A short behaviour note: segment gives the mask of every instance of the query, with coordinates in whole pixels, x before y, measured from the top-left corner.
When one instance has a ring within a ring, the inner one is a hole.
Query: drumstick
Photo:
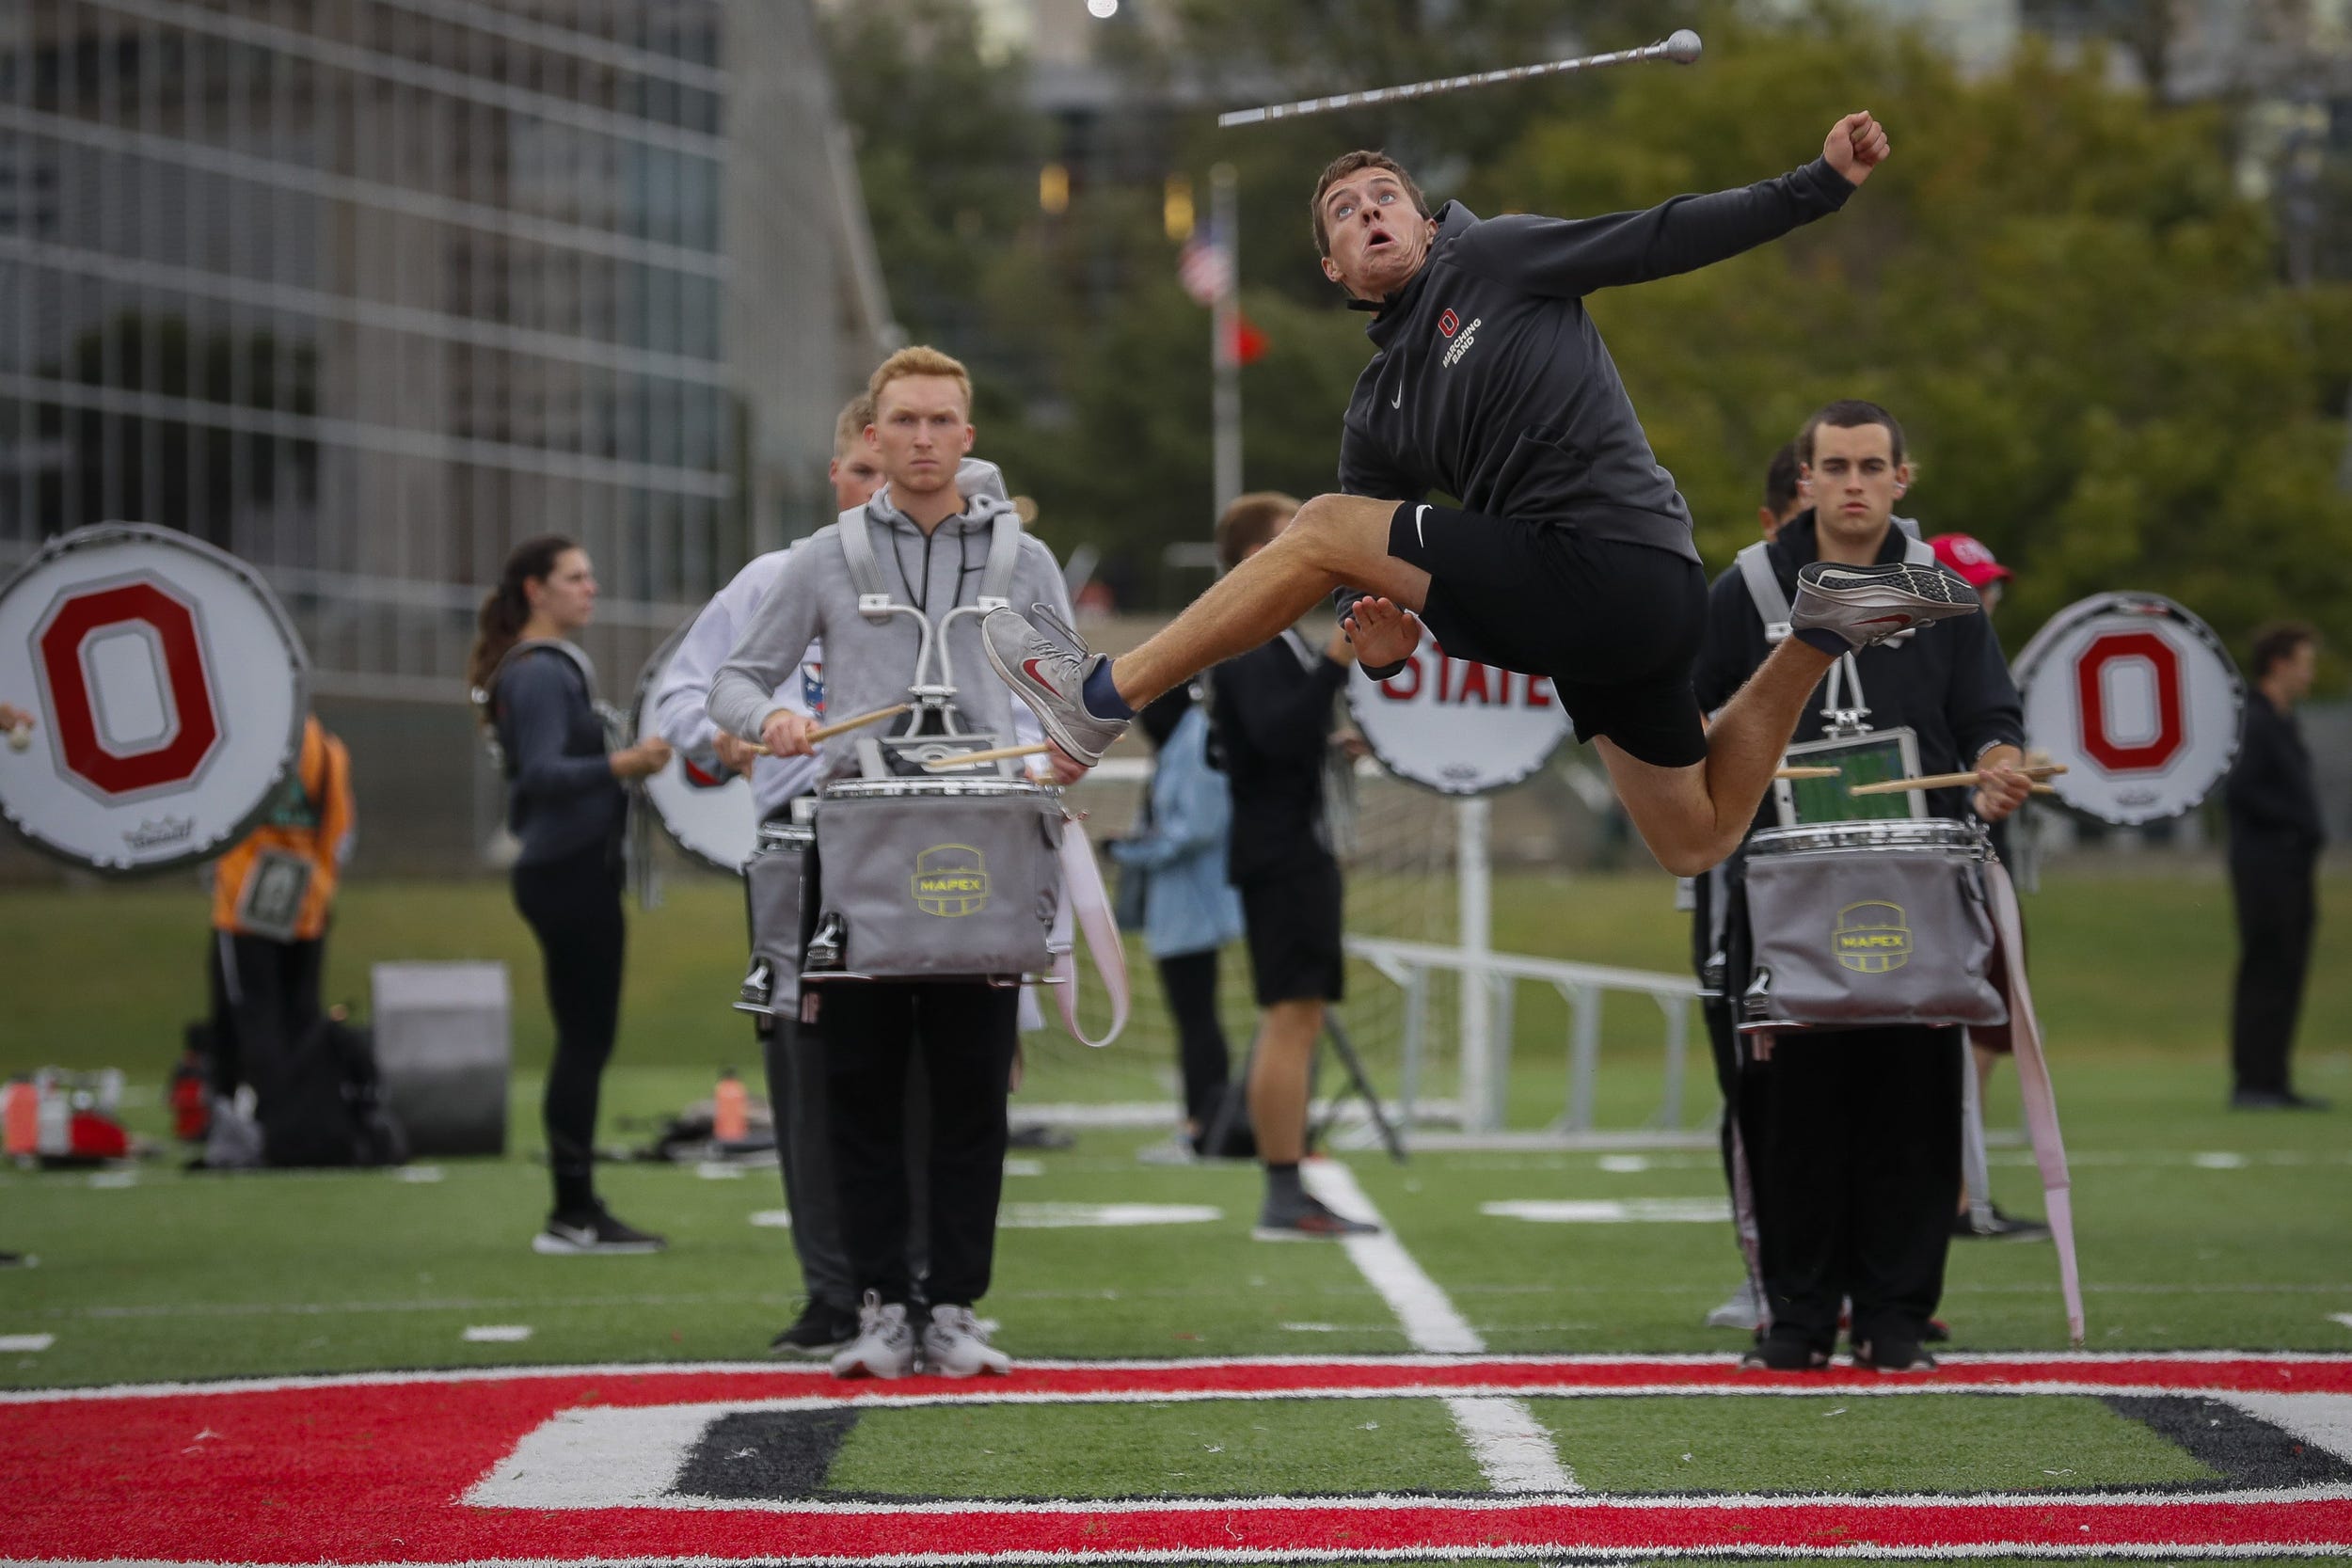
[[[1778,768],[1772,776],[1777,780],[1810,780],[1840,777],[1840,769],[1832,767],[1813,766],[1791,766]]]
[[[810,731],[806,738],[812,745],[842,733],[901,715],[911,710],[914,704],[899,704],[855,716]],[[765,745],[754,744],[752,749],[756,754],[765,755],[772,754]]]
[[[927,771],[944,771],[1000,760],[1045,754],[1051,748],[1047,742],[986,749],[927,760],[923,765]]]
[[[1982,783],[1982,775],[1973,770],[1915,778],[1893,780],[1850,786],[1848,793],[1851,796],[1871,796],[1896,793],[1917,789],[1972,786]],[[2068,770],[2062,763],[2032,766],[2017,769],[2030,779],[2038,782]]]

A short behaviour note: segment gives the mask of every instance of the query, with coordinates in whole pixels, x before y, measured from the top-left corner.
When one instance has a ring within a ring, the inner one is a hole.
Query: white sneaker
[[[1736,1292],[1722,1305],[1708,1313],[1705,1322],[1708,1327],[1753,1332],[1760,1325],[1762,1319],[1762,1303],[1753,1278],[1743,1281]]]
[[[955,1379],[978,1375],[1004,1375],[1011,1370],[1011,1357],[987,1343],[988,1329],[968,1307],[939,1305],[932,1307],[930,1321],[922,1333],[922,1349],[926,1371]]]
[[[866,1291],[860,1310],[858,1337],[846,1348],[834,1355],[830,1363],[833,1375],[841,1378],[899,1379],[913,1374],[915,1365],[915,1338],[903,1303],[882,1304],[877,1291]]]

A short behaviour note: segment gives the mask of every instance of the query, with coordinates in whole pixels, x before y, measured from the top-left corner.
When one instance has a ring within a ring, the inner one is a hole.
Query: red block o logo
[[[150,578],[75,594],[59,601],[37,641],[55,709],[58,742],[66,768],[105,796],[119,796],[193,780],[220,740],[220,725],[206,676],[205,652],[193,609]],[[147,750],[126,752],[114,751],[99,732],[97,709],[83,655],[98,631],[126,625],[143,625],[154,636],[176,721],[167,735]]]
[[[2109,772],[2148,771],[2166,768],[2185,745],[2185,721],[2180,657],[2170,643],[2153,631],[2108,632],[2092,640],[2076,658],[2076,675],[2081,744],[2085,752]],[[2122,660],[2143,660],[2150,668],[2154,682],[2155,736],[2143,741],[2119,741],[2110,735],[2104,677],[2107,665]]]

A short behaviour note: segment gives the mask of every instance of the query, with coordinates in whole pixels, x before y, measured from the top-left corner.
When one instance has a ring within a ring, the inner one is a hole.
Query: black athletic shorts
[[[1292,1000],[1340,1001],[1343,991],[1342,879],[1337,863],[1327,858],[1295,870],[1239,883],[1256,1003],[1263,1007]]]
[[[1408,501],[1392,515],[1388,553],[1429,573],[1432,579],[1422,619],[1450,657],[1549,677],[1581,740],[1606,736],[1633,757],[1655,766],[1678,768],[1704,761],[1707,742],[1691,676],[1706,626],[1707,579],[1699,564],[1667,550],[1624,541],[1589,539],[1567,526],[1516,521]]]

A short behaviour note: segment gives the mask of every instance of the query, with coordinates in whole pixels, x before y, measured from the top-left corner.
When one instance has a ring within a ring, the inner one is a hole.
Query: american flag
[[[1230,249],[1206,230],[1184,243],[1178,256],[1178,270],[1181,286],[1200,305],[1212,305],[1234,284],[1233,263]]]

